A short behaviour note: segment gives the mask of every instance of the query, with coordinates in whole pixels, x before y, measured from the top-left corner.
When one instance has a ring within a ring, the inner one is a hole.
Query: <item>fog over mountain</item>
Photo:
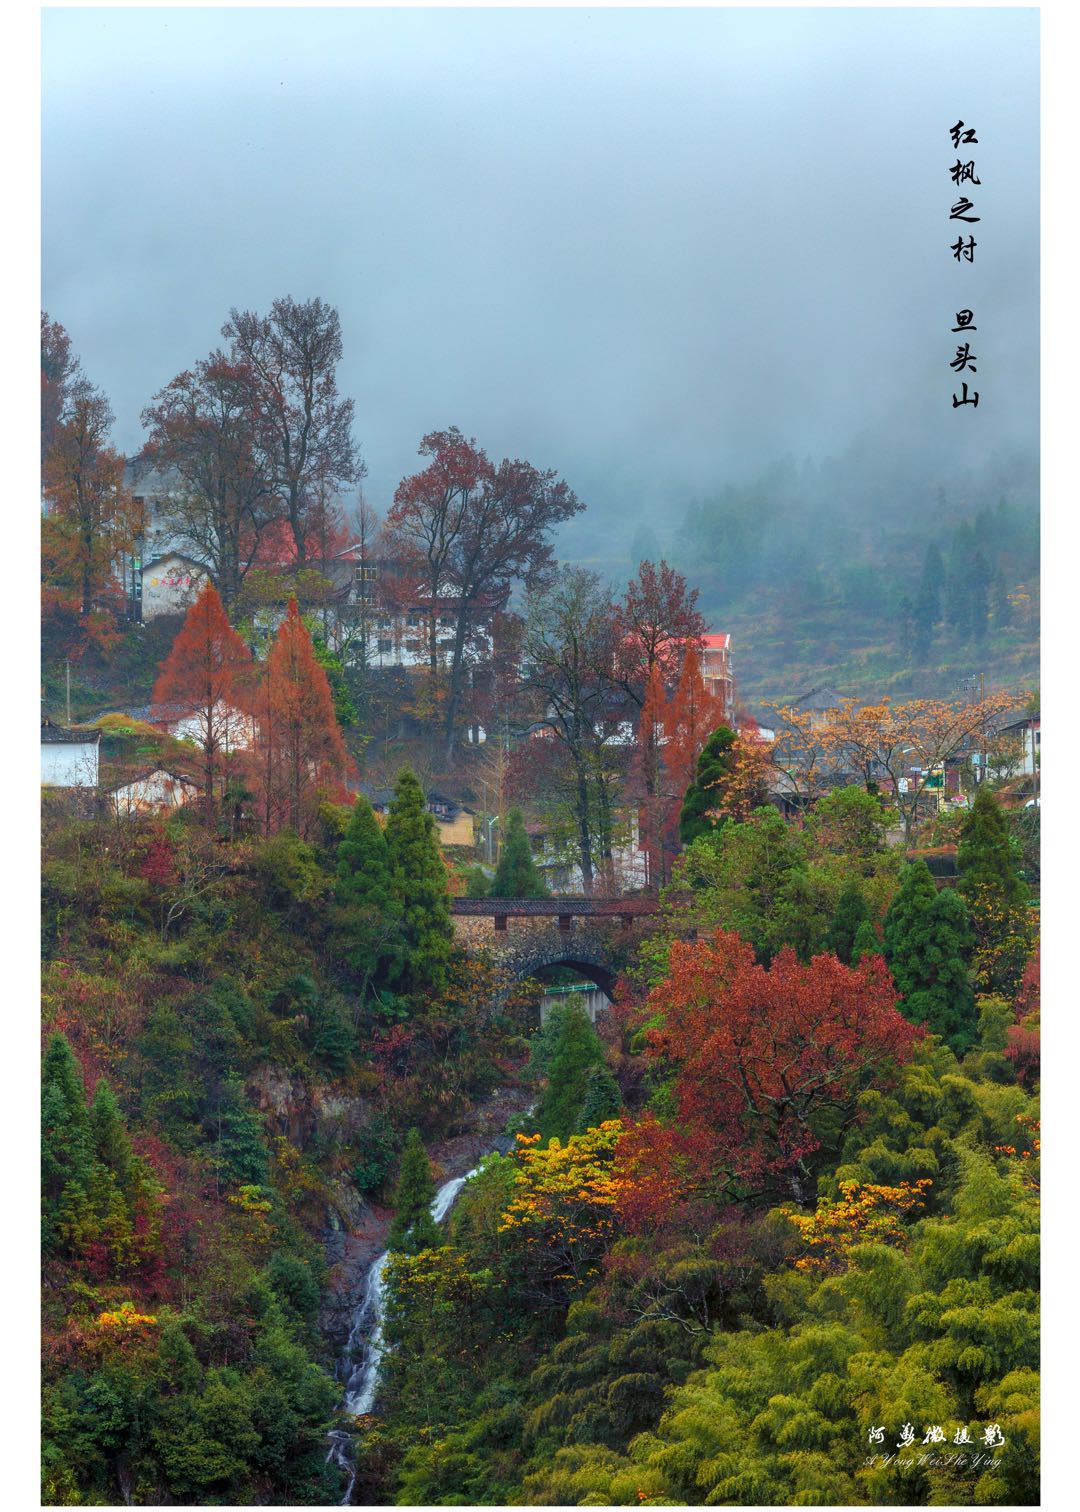
[[[130,453],[141,445],[140,409],[172,376],[214,347],[230,307],[265,309],[277,295],[320,296],[340,309],[345,342],[340,387],[354,398],[369,501],[384,509],[426,431],[456,424],[488,449],[558,469],[590,507],[565,548],[593,554],[647,513],[662,531],[691,502],[730,481],[747,483],[788,453],[801,465],[857,455],[869,492],[901,503],[906,480],[1033,472],[1038,442],[1038,17],[1036,10],[661,11],[57,10],[44,12],[44,307],[68,328],[87,373],[111,396],[117,444]],[[977,130],[974,225],[948,221],[955,151],[947,129],[961,119]],[[955,310],[975,311],[979,408],[952,409]],[[949,247],[961,230],[978,241],[975,263],[956,262]]]

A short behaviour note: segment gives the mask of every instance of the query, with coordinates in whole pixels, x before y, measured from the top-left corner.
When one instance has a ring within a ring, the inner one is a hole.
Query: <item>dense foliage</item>
[[[534,1043],[533,1070],[546,1081],[533,1133],[519,1135],[515,1153],[490,1157],[455,1206],[447,1244],[394,1264],[382,1418],[359,1442],[364,1496],[407,1504],[1032,1504],[1038,1501],[1038,1278],[1037,967],[1016,1001],[975,995],[956,941],[950,973],[893,983],[877,936],[883,916],[899,973],[914,970],[910,930],[944,933],[966,917],[962,897],[888,851],[880,802],[851,788],[823,802],[799,831],[769,812],[723,826],[689,848],[635,974],[601,1041],[573,1009],[557,1008]],[[751,926],[764,917],[743,894],[771,873],[799,947],[761,930],[756,944],[721,926],[735,914]],[[597,1048],[623,1099],[589,1118],[581,1113],[583,1080],[597,1069]]]
[[[340,1395],[330,1373],[335,1351],[318,1324],[331,1275],[323,1240],[362,1221],[365,1199],[391,1191],[407,1129],[420,1123],[428,1139],[445,1135],[520,1059],[519,1029],[492,970],[446,949],[439,954],[441,988],[414,963],[409,985],[396,984],[389,1018],[379,1004],[391,995],[364,963],[376,917],[393,924],[410,899],[404,867],[387,893],[390,859],[379,877],[367,863],[384,836],[365,805],[306,842],[286,829],[271,837],[210,835],[195,809],[174,818],[79,818],[60,797],[45,804],[43,883],[44,1018],[47,1036],[42,1072],[44,1301],[44,1499],[54,1503],[332,1504],[343,1494],[341,1472],[326,1460],[325,1435]],[[445,906],[446,871],[436,849],[413,907]]]

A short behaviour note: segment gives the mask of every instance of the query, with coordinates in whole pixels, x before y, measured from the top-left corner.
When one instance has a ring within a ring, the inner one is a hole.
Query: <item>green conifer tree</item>
[[[443,1243],[443,1237],[431,1214],[430,1208],[435,1196],[435,1187],[429,1160],[418,1129],[414,1127],[409,1130],[403,1152],[398,1180],[394,1195],[395,1214],[388,1240],[388,1249],[414,1255],[425,1249],[437,1247]]]
[[[452,939],[447,872],[441,856],[435,823],[425,804],[423,791],[414,773],[407,768],[400,773],[389,812],[385,833],[389,853],[394,893],[400,907],[406,962],[406,983],[413,991],[429,990],[440,993],[446,986]]]
[[[44,1251],[51,1253],[64,1245],[66,1239],[75,1239],[79,1229],[89,1222],[88,1189],[94,1159],[89,1114],[81,1070],[66,1038],[57,1032],[50,1037],[43,1060],[41,1106],[42,1146],[42,1222]]]
[[[576,1006],[568,1008],[563,1018],[548,1070],[548,1085],[537,1108],[536,1121],[543,1140],[556,1136],[564,1140],[577,1130],[586,1099],[589,1070],[603,1064],[603,1053],[600,1041],[586,1013]]]
[[[520,809],[514,808],[509,811],[503,847],[489,895],[498,898],[541,898],[549,895],[549,890],[535,863]]]
[[[720,788],[730,769],[731,759],[730,753],[736,739],[735,732],[722,724],[710,734],[697,759],[694,778],[685,793],[679,819],[679,836],[683,845],[689,845],[695,839],[720,827],[724,821],[708,817],[708,811],[717,805]]]
[[[825,948],[833,953],[845,964],[851,965],[854,945],[860,925],[869,920],[869,910],[861,889],[854,878],[849,878],[840,892],[835,911],[825,938]]]
[[[131,1178],[133,1156],[130,1139],[117,1101],[109,1083],[102,1077],[97,1082],[90,1118],[94,1151],[97,1161],[112,1173],[122,1189],[126,1188]]]
[[[359,975],[362,992],[371,984],[392,983],[400,974],[403,959],[400,926],[402,907],[394,887],[389,846],[368,799],[362,794],[357,797],[337,850],[335,896],[338,907],[335,919],[337,937],[349,967]]]
[[[247,1101],[243,1080],[237,1074],[229,1073],[222,1084],[215,1113],[211,1115],[211,1131],[216,1140],[216,1162],[220,1180],[241,1184],[262,1185],[268,1180],[268,1160],[260,1120]]]
[[[1028,904],[1029,891],[1018,870],[1019,843],[1013,840],[1007,817],[996,798],[984,784],[980,788],[961,828],[957,857],[960,878],[957,889],[967,901],[975,938],[973,965],[977,988],[982,993],[999,994],[1011,999],[1018,989],[1023,970],[1034,943],[1034,929]]]
[[[851,952],[851,965],[856,966],[865,955],[882,954],[882,944],[875,926],[871,919],[867,918],[860,923],[856,931]]]
[[[966,1052],[977,1040],[977,1020],[974,995],[967,964],[974,941],[965,901],[954,889],[938,890],[924,860],[907,866],[884,921],[885,957],[901,997],[900,1010],[912,1023],[926,1022],[932,1032],[941,1036],[958,1055]]]
[[[617,1118],[622,1110],[623,1100],[618,1084],[606,1065],[593,1065],[586,1074],[584,1096],[582,1107],[575,1132],[580,1134],[597,1127],[605,1121]]]
[[[957,866],[960,874],[959,891],[970,899],[981,885],[990,884],[1009,902],[1027,903],[1028,891],[1017,870],[1016,851],[1006,816],[994,794],[982,783],[961,826],[957,856]]]

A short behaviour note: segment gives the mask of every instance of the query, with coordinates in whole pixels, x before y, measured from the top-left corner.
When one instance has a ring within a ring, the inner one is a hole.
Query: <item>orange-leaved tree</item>
[[[213,801],[217,774],[232,751],[245,745],[249,719],[244,709],[250,696],[251,657],[245,644],[229,622],[216,587],[208,582],[187,612],[185,620],[161,669],[153,690],[152,702],[155,719],[191,729],[202,754],[203,783],[206,799]]]
[[[83,618],[100,609],[112,610],[121,598],[122,580],[116,569],[125,552],[130,551],[142,527],[142,511],[123,484],[124,458],[107,443],[114,417],[105,394],[81,377],[71,384],[58,418],[51,424],[49,445],[42,463],[42,489],[49,506],[42,532],[43,564],[49,586],[69,593]]]
[[[942,779],[945,763],[986,741],[996,721],[1016,704],[1016,695],[998,690],[979,700],[918,699],[895,705],[886,697],[877,704],[864,705],[847,698],[829,716],[826,737],[835,768],[858,774],[868,788],[884,779],[903,823],[906,843],[910,844],[929,786]]]
[[[697,758],[709,735],[724,719],[724,699],[710,690],[702,673],[701,660],[696,644],[689,643],[685,649],[678,683],[672,698],[664,710],[664,760],[668,781],[668,791],[676,800],[668,810],[668,833],[673,842],[677,837],[679,808],[686,790],[693,780]]]
[[[302,836],[308,832],[321,796],[341,785],[354,768],[337,722],[332,695],[326,674],[314,655],[312,641],[293,596],[262,668],[255,697],[255,713],[258,732],[256,771],[264,829],[269,834],[287,824]]]

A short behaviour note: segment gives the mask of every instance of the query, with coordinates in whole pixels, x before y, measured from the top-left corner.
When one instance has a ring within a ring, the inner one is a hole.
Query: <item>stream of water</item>
[[[385,1302],[385,1271],[390,1253],[383,1251],[368,1269],[361,1299],[354,1313],[342,1364],[345,1383],[342,1410],[349,1415],[360,1416],[373,1411],[377,1393],[379,1367],[385,1352],[383,1329]],[[355,1477],[354,1435],[343,1429],[334,1429],[328,1435],[329,1449],[327,1458],[345,1471],[350,1477],[341,1506],[350,1506]],[[437,1191],[430,1210],[435,1222],[442,1222],[465,1184],[478,1171],[478,1166],[465,1174],[445,1182]]]

